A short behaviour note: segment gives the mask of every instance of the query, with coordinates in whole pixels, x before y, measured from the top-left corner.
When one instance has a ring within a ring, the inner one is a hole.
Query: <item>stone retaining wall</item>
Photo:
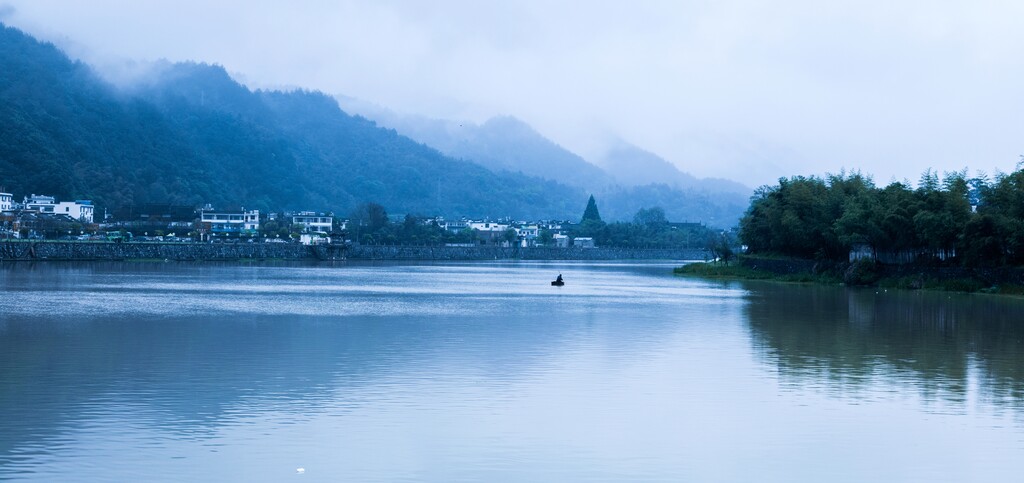
[[[692,249],[644,249],[598,248],[511,247],[485,246],[464,247],[418,246],[390,246],[357,245],[349,247],[347,255],[349,259],[378,260],[493,260],[497,259],[542,260],[706,260],[710,255],[706,250]]]
[[[0,260],[114,260],[137,259],[159,259],[193,261],[198,260],[284,259],[309,259],[330,258],[332,254],[327,252],[319,253],[312,247],[292,244],[254,244],[161,243],[65,242],[0,242]],[[343,252],[339,258],[343,258]]]
[[[118,260],[133,259],[202,260],[280,259],[289,260],[482,260],[509,259],[532,260],[704,260],[710,257],[706,250],[690,249],[548,248],[542,247],[523,248],[517,247],[506,248],[494,246],[456,247],[424,246],[382,246],[358,245],[347,247],[321,245],[317,246],[306,246],[294,244],[250,243],[233,244],[181,243],[48,242],[2,241],[0,245],[0,260]]]

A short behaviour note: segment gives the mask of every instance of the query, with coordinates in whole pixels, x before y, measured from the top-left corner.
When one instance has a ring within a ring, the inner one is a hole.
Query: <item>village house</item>
[[[291,223],[294,225],[302,225],[305,232],[324,233],[333,233],[334,218],[332,213],[319,213],[311,211],[303,211],[291,214]]]
[[[537,239],[539,236],[540,228],[538,224],[533,223],[533,224],[525,222],[518,222],[514,228],[517,232],[517,236],[522,247],[528,247],[535,246]]]
[[[203,230],[215,235],[236,235],[244,233],[254,234],[259,228],[259,210],[254,210],[246,211],[243,209],[236,211],[222,211],[214,210],[209,204],[200,211],[200,221]]]
[[[83,223],[92,223],[94,216],[94,207],[90,200],[77,200],[73,202],[60,202],[55,205],[53,213],[67,215]]]
[[[32,194],[29,196],[24,198],[22,204],[25,210],[29,211],[33,211],[41,213],[55,213],[56,201],[54,197],[50,196]]]
[[[595,244],[592,237],[576,237],[573,241],[573,246],[581,248],[594,248]]]
[[[0,212],[9,211],[13,211],[13,195],[9,193],[0,192]]]
[[[471,221],[467,223],[467,227],[477,233],[479,243],[483,245],[502,244],[508,241],[505,238],[507,232],[510,228],[509,224],[484,221],[479,222]]]

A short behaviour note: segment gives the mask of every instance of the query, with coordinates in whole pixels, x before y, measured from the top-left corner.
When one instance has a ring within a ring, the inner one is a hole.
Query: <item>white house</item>
[[[54,214],[64,214],[85,223],[93,223],[94,207],[90,200],[77,200],[73,202],[61,202],[56,204],[53,210]]]
[[[13,210],[13,195],[9,193],[0,192],[0,211],[9,211]]]
[[[32,194],[31,196],[25,197],[23,201],[24,209],[31,211],[36,211],[42,213],[54,213],[56,206],[55,198],[51,196],[39,195]]]
[[[460,232],[468,228],[468,224],[467,220],[463,219],[457,220],[445,220],[441,217],[437,217],[436,220],[439,226],[449,232],[456,233]]]
[[[314,232],[312,233],[306,233],[300,234],[300,243],[304,245],[312,245],[329,244],[331,241],[331,237],[322,235],[320,233]]]
[[[592,237],[576,237],[573,241],[573,246],[583,248],[594,248],[595,246],[594,241]]]
[[[515,228],[522,247],[534,246],[539,235],[540,227],[536,224],[530,224],[522,223],[515,227]]]
[[[475,231],[481,244],[505,244],[504,236],[506,231],[510,228],[509,224],[484,221],[480,222],[471,221],[467,223],[467,227]]]
[[[331,233],[333,230],[333,223],[334,219],[333,215],[322,213],[318,213],[310,211],[304,211],[291,215],[291,221],[293,225],[302,225],[307,232],[314,232]]]
[[[553,234],[553,238],[556,247],[561,248],[568,248],[569,244],[569,237],[565,235],[556,233],[557,234]]]
[[[211,233],[221,233],[226,234],[231,233],[254,232],[259,229],[259,210],[226,211],[208,210],[204,208],[200,213],[200,223],[209,225]]]

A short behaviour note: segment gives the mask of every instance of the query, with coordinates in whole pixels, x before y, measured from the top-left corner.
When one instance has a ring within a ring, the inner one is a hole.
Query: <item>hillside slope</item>
[[[52,194],[62,198],[90,198],[111,209],[131,203],[162,202],[269,208],[333,209],[345,213],[364,201],[377,201],[396,213],[413,212],[476,216],[573,217],[586,197],[582,190],[514,173],[495,173],[476,164],[451,158],[369,121],[343,113],[332,98],[312,92],[254,92],[233,81],[221,67],[190,63],[163,65],[147,82],[122,92],[100,80],[87,65],[71,61],[52,45],[37,41],[15,29],[4,27],[0,29],[0,183],[18,197],[31,192]]]

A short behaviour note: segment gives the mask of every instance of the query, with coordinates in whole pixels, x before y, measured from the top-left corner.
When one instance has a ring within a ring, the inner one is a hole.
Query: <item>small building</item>
[[[486,221],[478,222],[471,221],[467,223],[467,227],[477,233],[478,239],[481,245],[496,244],[502,244],[506,243],[505,234],[510,228],[510,224],[499,223]]]
[[[306,245],[312,245],[331,244],[331,237],[319,232],[312,232],[310,233],[306,233],[300,234],[299,240],[301,244]]]
[[[69,216],[81,222],[88,223],[92,223],[94,215],[94,207],[90,200],[77,200],[73,202],[60,202],[55,205],[53,213],[60,214]]]
[[[255,233],[259,228],[259,210],[244,211],[244,207],[241,211],[227,211],[207,210],[208,206],[200,211],[200,222],[206,227],[208,227],[210,233],[223,235],[249,233],[250,234]]]
[[[594,241],[592,237],[576,237],[573,241],[573,246],[581,248],[594,248],[595,246]]]
[[[569,248],[569,237],[566,235],[556,233],[552,236],[556,247],[561,248]]]
[[[13,210],[13,195],[9,193],[0,192],[0,212]]]
[[[445,220],[442,218],[438,218],[438,225],[447,231],[453,233],[459,233],[469,228],[468,221],[464,219],[458,220]]]
[[[55,213],[56,201],[54,197],[50,196],[33,194],[23,199],[23,205],[25,210],[38,212],[41,213]]]
[[[291,215],[291,223],[294,225],[302,225],[305,232],[312,232],[329,233],[333,232],[334,216],[330,213],[320,213],[309,211],[303,211]]]
[[[517,231],[517,236],[520,242],[520,246],[525,247],[535,246],[537,238],[539,237],[540,227],[536,224],[519,223],[514,229]]]

